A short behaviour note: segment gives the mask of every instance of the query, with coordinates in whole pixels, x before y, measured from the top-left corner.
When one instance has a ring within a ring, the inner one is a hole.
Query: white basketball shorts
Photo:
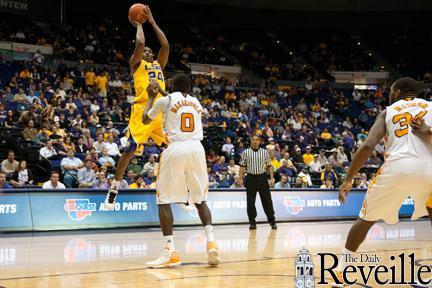
[[[366,221],[372,221],[383,220],[388,224],[396,224],[399,220],[398,214],[403,203],[409,196],[414,202],[414,211],[411,219],[414,220],[424,216],[428,215],[426,203],[432,196],[432,160],[408,159],[400,159],[402,160],[389,161],[384,163],[377,174],[376,178],[372,180],[364,200],[362,208],[359,215],[360,218]]]
[[[162,153],[158,168],[157,187],[157,204],[185,203],[189,200],[193,203],[200,204],[207,199],[208,187],[208,178],[205,154],[205,150],[199,141],[177,141],[169,144],[167,148]]]

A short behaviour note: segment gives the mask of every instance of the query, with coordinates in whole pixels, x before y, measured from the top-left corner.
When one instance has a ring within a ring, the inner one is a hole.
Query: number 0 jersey
[[[148,112],[148,116],[153,120],[161,111],[163,114],[163,123],[164,133],[167,135],[169,142],[182,141],[201,141],[203,138],[202,118],[203,107],[196,98],[189,95],[184,96],[181,92],[175,92],[167,96],[161,98],[154,103],[152,109]]]
[[[432,110],[431,103],[423,99],[415,98],[411,100],[399,100],[386,108],[386,161],[391,161],[405,158],[428,159],[432,159],[432,143],[427,144],[420,138],[412,133],[412,129],[409,124],[413,119],[418,120],[423,119],[428,126],[432,126]]]
[[[142,102],[146,102],[148,99],[148,97],[146,89],[149,83],[149,79],[156,79],[161,87],[165,90],[165,83],[162,69],[158,61],[148,62],[142,59],[139,66],[133,75],[135,91],[136,93],[134,100],[135,103]],[[158,97],[162,96],[159,93]]]

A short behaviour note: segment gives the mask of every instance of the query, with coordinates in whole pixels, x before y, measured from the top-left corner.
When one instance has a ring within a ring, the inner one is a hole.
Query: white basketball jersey
[[[432,126],[432,110],[431,103],[423,99],[417,98],[410,100],[400,100],[391,105],[386,108],[386,161],[391,161],[405,158],[428,159],[432,159],[432,153],[431,144],[427,145],[424,141],[417,136],[413,134],[409,123],[414,119],[423,119],[428,126]]]
[[[181,141],[201,141],[203,138],[203,131],[201,118],[203,110],[202,106],[196,98],[189,95],[184,96],[181,92],[175,92],[169,95],[171,99],[169,107],[166,112],[165,117],[164,129],[170,142]]]

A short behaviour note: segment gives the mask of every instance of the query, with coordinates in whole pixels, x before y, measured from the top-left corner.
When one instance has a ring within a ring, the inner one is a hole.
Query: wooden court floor
[[[199,227],[181,228],[176,229],[174,235],[175,244],[184,264],[180,267],[168,269],[147,269],[145,262],[159,256],[161,249],[161,236],[158,229],[144,230],[130,230],[21,234],[0,234],[0,287],[149,287],[153,288],[206,287],[294,287],[295,263],[297,254],[302,247],[307,248],[311,253],[315,267],[315,283],[318,282],[321,261],[318,253],[340,253],[351,222],[316,222],[312,223],[280,223],[278,231],[272,231],[268,225],[258,225],[256,232],[250,232],[247,225],[216,226],[215,231],[223,263],[216,268],[206,266],[205,241],[204,233]],[[394,255],[414,253],[419,265],[432,265],[432,230],[429,220],[428,221],[404,222],[394,226],[389,226],[382,223],[375,225],[368,235],[367,240],[361,247],[361,252],[380,257],[380,265],[391,265],[390,256]],[[351,287],[384,287],[374,283],[367,286],[355,285]],[[329,285],[315,285],[315,287],[329,287]],[[396,287],[413,287],[411,286],[392,286]]]

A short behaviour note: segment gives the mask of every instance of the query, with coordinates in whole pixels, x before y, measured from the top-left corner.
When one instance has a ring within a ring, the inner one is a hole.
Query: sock
[[[164,236],[164,247],[165,247],[172,251],[175,251],[174,241],[173,240],[173,236],[171,235],[167,236]]]
[[[345,269],[346,265],[346,255],[352,255],[355,253],[345,248],[342,250],[342,254],[339,260],[339,264],[337,270],[339,271],[343,271]]]
[[[114,179],[113,180],[111,184],[110,189],[112,189],[117,190],[120,184],[120,181],[118,181]]]
[[[212,225],[208,225],[204,227],[205,232],[207,237],[207,241],[210,242],[214,242],[215,240],[215,238]]]

